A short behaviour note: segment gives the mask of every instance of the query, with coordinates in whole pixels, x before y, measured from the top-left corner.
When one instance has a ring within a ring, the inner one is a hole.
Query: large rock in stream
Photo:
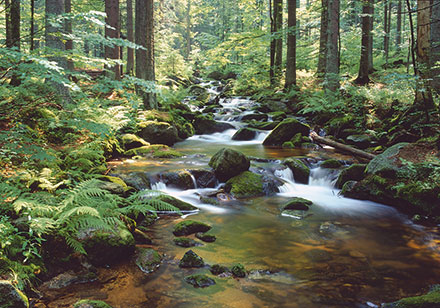
[[[0,308],[29,308],[29,302],[26,296],[19,290],[11,284],[11,282],[4,280],[0,280]]]
[[[138,134],[146,141],[152,144],[163,144],[171,146],[179,140],[178,133],[177,129],[169,123],[163,122],[150,121],[146,121],[138,124],[138,129],[140,130]]]
[[[288,158],[282,163],[292,170],[294,177],[295,182],[304,184],[308,184],[309,180],[310,170],[300,159],[294,158]]]
[[[195,133],[199,135],[208,134],[212,134],[218,132],[222,132],[229,129],[234,129],[234,126],[228,123],[224,123],[215,121],[211,116],[207,115],[197,115],[194,120],[193,127],[194,125]]]
[[[232,178],[227,181],[225,187],[225,191],[232,194],[236,198],[246,198],[262,196],[264,195],[263,178],[261,175],[253,173],[249,171],[246,171]]]
[[[233,177],[238,175],[243,172],[248,170],[250,166],[250,159],[240,152],[233,150],[234,149],[223,148],[214,155],[210,160],[209,165],[213,168],[217,178],[221,181],[225,182]]]
[[[412,297],[404,298],[398,301],[391,303],[384,304],[382,307],[385,308],[431,308],[440,307],[440,286],[437,285],[432,288],[430,292],[424,295]]]
[[[298,133],[304,136],[308,136],[310,131],[310,126],[299,121],[298,120],[289,118],[284,120],[279,124],[275,128],[266,138],[263,143],[263,145],[268,146],[281,146],[285,142],[290,140]]]

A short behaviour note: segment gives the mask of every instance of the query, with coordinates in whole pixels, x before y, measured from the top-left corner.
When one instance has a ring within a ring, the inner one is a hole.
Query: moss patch
[[[225,190],[233,195],[234,197],[239,198],[255,197],[259,196],[264,195],[263,183],[263,179],[261,175],[256,174],[249,171],[245,171],[227,181],[225,186]]]
[[[113,307],[103,301],[95,300],[80,300],[74,304],[74,308],[111,308]]]
[[[173,234],[176,236],[181,236],[193,234],[199,232],[206,232],[210,230],[211,226],[208,225],[201,222],[196,221],[192,220],[184,220],[175,225],[174,228]]]

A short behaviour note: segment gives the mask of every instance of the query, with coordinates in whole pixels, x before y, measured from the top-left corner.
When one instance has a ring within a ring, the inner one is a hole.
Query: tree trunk
[[[396,40],[397,52],[400,53],[400,46],[402,42],[402,0],[398,0],[397,9],[396,31]]]
[[[35,25],[34,17],[35,13],[35,0],[31,0],[31,11],[30,28],[30,49],[31,51],[35,49],[34,41]]]
[[[10,40],[11,46],[8,46],[14,48],[18,51],[20,51],[20,0],[11,0],[10,6],[10,33],[11,37]],[[10,85],[15,86],[19,86],[21,83],[20,79],[18,78],[17,74],[12,74],[10,82]]]
[[[431,70],[432,82],[431,82],[433,90],[440,96],[440,3],[436,2],[438,3],[432,7],[431,24]]]
[[[324,76],[326,67],[327,53],[328,28],[328,0],[321,0],[322,5],[321,12],[321,18],[320,37],[320,41],[318,61],[317,75],[320,77]]]
[[[301,23],[300,18],[297,18],[297,23],[296,25],[297,33],[296,33],[298,40],[301,38]],[[296,8],[299,9],[300,9],[301,5],[301,1],[300,0],[296,0]]]
[[[369,56],[370,56],[368,48],[370,44],[370,40],[372,39],[372,35],[370,30],[372,21],[372,13],[374,4],[373,0],[366,0],[363,2],[362,19],[362,30],[361,53],[359,71],[358,77],[356,78],[355,83],[362,85],[368,84],[370,80],[369,77]]]
[[[288,0],[288,13],[287,46],[286,73],[285,88],[288,89],[292,86],[296,84],[296,0]]]
[[[45,10],[46,16],[45,36],[46,42],[46,47],[61,52],[65,50],[65,46],[61,38],[58,34],[63,32],[64,28],[63,26],[56,23],[51,23],[49,19],[60,17],[65,11],[65,4],[64,0],[46,0]],[[54,81],[48,81],[55,89],[58,94],[60,94],[63,100],[63,104],[71,102],[71,98],[67,88],[65,87],[63,83]],[[50,60],[56,62],[62,69],[67,69],[67,62],[65,57],[58,56],[56,57],[51,57]]]
[[[154,43],[153,10],[153,0],[136,0],[135,29],[135,36],[136,44],[144,47],[146,49],[136,49],[136,77],[149,81],[154,83],[155,79],[154,64]],[[147,90],[139,87],[137,89],[138,94],[142,96],[145,109],[153,109],[157,108],[156,94],[151,90]]]
[[[186,58],[187,60],[190,58],[191,52],[191,14],[190,16],[191,10],[191,0],[187,0],[186,13]]]
[[[338,46],[339,38],[339,14],[340,4],[339,0],[328,0],[329,25],[328,27],[327,56],[326,66],[325,83],[324,83],[326,91],[333,92],[338,92],[340,84],[339,81],[339,50]]]
[[[431,18],[431,8],[430,1],[422,0],[417,0],[417,47],[416,51],[417,57],[417,74],[420,78],[416,88],[416,92],[415,105],[421,106],[420,110],[427,111],[435,107],[429,82],[430,72],[430,44],[431,24],[430,26]]]
[[[368,49],[369,56],[368,57],[368,62],[369,60],[368,67],[368,73],[370,73],[370,74],[374,72],[373,59],[373,40],[374,38],[372,34],[373,29],[374,25],[374,2],[376,1],[372,0],[373,4],[371,11],[371,15],[370,30],[371,38],[369,42]]]
[[[272,6],[273,1],[269,0],[269,6],[270,26],[270,33],[271,37],[270,46],[270,66],[269,70],[270,80],[271,85],[275,85],[275,55],[276,49],[275,38],[276,28],[274,15],[273,4]]]
[[[280,78],[282,66],[283,44],[282,34],[283,16],[283,1],[281,0],[274,0],[274,13],[276,30],[275,49],[275,76],[278,80],[279,76]]]
[[[383,49],[385,54],[387,53],[388,45],[388,31],[387,33],[388,27],[388,1],[390,0],[386,1],[384,0],[383,3],[384,14],[383,25],[383,30],[384,28],[383,34],[384,32],[383,41]]]
[[[5,0],[5,18],[6,36],[6,47],[12,47],[11,25],[10,16],[11,3],[10,0]]]
[[[127,23],[126,27],[127,35],[127,40],[131,42],[134,42],[133,26],[133,0],[126,0],[127,12]],[[134,63],[134,50],[131,48],[127,48],[127,60],[126,73],[129,75],[133,75]]]
[[[70,19],[67,19],[65,23],[65,32],[68,34],[72,34],[72,23]],[[69,51],[67,52],[72,52],[73,48],[73,40],[67,40],[65,44],[65,50]],[[70,13],[71,13],[72,6],[71,5],[71,0],[65,0],[65,13],[69,14]],[[74,69],[74,62],[70,60],[67,61],[67,66],[68,70],[73,71]]]
[[[107,16],[106,20],[105,37],[108,38],[120,38],[119,23],[119,0],[105,0],[105,11]],[[111,59],[118,60],[120,52],[119,51],[119,46],[109,47],[111,46],[105,46],[105,59]],[[116,80],[120,80],[121,73],[120,72],[120,65],[112,65],[111,69],[112,69],[112,77]]]

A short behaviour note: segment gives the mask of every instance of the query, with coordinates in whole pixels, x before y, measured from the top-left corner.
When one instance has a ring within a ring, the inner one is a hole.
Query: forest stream
[[[99,268],[97,280],[56,290],[46,290],[44,301],[48,308],[67,307],[79,299],[91,299],[104,300],[115,308],[160,307],[242,307],[269,307],[328,308],[335,307],[380,307],[381,303],[394,301],[402,297],[414,295],[431,285],[437,283],[440,276],[440,239],[434,236],[434,230],[413,223],[405,216],[392,207],[368,201],[349,199],[338,195],[339,190],[334,187],[337,171],[318,167],[323,152],[263,147],[262,142],[268,133],[263,131],[250,141],[234,141],[230,138],[242,125],[240,120],[255,103],[247,98],[225,98],[219,103],[223,106],[216,113],[216,120],[231,124],[236,128],[209,135],[197,135],[175,145],[175,149],[185,154],[184,158],[128,160],[118,165],[113,172],[119,174],[137,172],[153,173],[185,169],[208,168],[209,159],[220,149],[226,147],[232,148],[252,157],[251,170],[273,177],[280,183],[276,195],[255,198],[223,201],[218,205],[201,203],[199,195],[214,192],[216,188],[196,188],[182,191],[158,181],[151,187],[195,205],[200,211],[186,213],[181,219],[177,216],[162,216],[151,228],[152,245],[146,245],[157,249],[165,258],[155,273],[147,274],[139,270],[133,259],[110,268]],[[178,262],[189,249],[174,245],[173,226],[183,219],[194,219],[211,225],[217,241],[190,248],[208,264],[220,264],[230,267],[238,263],[243,265],[248,273],[245,278],[235,278],[229,275],[213,276],[208,267],[196,269],[178,268]],[[306,157],[312,168],[308,185],[295,183],[292,172],[281,165],[279,159],[292,156]],[[281,215],[280,206],[292,197],[300,197],[313,201],[313,206],[303,215]],[[184,281],[184,277],[196,273],[206,274],[215,280],[216,284],[206,288],[195,288]],[[330,152],[326,154],[344,161],[351,158]]]

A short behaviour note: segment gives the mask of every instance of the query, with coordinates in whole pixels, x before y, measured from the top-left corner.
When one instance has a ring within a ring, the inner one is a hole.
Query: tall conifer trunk
[[[296,0],[288,0],[288,13],[287,46],[286,73],[285,88],[289,89],[291,86],[296,84]]]
[[[359,72],[358,76],[354,82],[361,85],[366,85],[369,81],[369,57],[370,56],[368,48],[369,47],[372,36],[370,29],[371,29],[372,17],[374,2],[373,0],[366,0],[363,2],[362,19],[362,31],[361,52]]]
[[[133,0],[126,0],[127,12],[127,21],[126,25],[127,29],[127,40],[131,42],[134,42],[133,26]],[[134,50],[131,48],[127,48],[127,62],[126,71],[128,75],[133,75],[134,63]]]
[[[321,14],[320,40],[319,52],[318,61],[317,74],[319,77],[323,77],[325,73],[326,68],[327,52],[328,28],[328,0],[321,0],[322,9]]]
[[[326,68],[325,81],[325,89],[330,92],[338,92],[340,84],[339,81],[339,50],[338,46],[339,38],[339,16],[340,4],[339,0],[328,0],[328,8],[329,24],[328,29],[327,52]]]
[[[105,34],[106,38],[120,38],[119,23],[119,0],[105,0],[105,11],[107,16],[106,21],[107,25],[105,29]],[[115,46],[111,47],[106,45],[105,50],[105,59],[111,59],[118,60],[120,54],[119,50],[119,46]],[[113,75],[112,77],[116,80],[120,80],[121,73],[120,72],[120,65],[113,65],[111,68]]]

